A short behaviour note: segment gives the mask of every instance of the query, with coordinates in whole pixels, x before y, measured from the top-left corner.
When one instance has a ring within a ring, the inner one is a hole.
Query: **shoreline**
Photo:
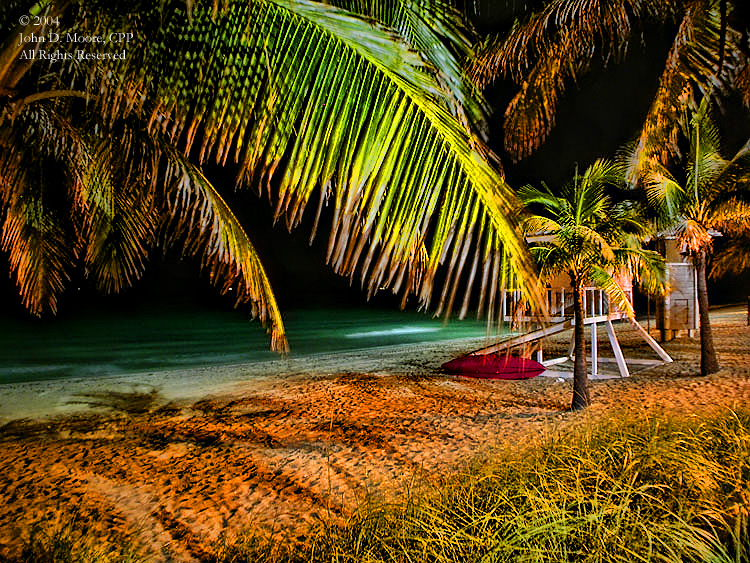
[[[441,364],[456,356],[486,345],[491,341],[484,337],[470,337],[424,343],[391,345],[336,352],[329,352],[234,364],[152,370],[85,377],[68,377],[34,381],[0,384],[0,425],[16,420],[24,419],[37,420],[90,412],[92,408],[75,398],[94,393],[155,393],[155,406],[177,401],[182,403],[208,398],[228,396],[235,392],[247,391],[254,383],[261,384],[275,378],[303,377],[309,373],[331,375],[342,372],[373,373],[389,374],[393,370],[418,374],[438,373]],[[416,366],[416,357],[432,357],[422,366]]]

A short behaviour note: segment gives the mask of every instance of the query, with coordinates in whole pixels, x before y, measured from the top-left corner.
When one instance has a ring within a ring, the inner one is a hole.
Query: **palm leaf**
[[[633,274],[633,278],[648,295],[665,295],[669,289],[667,282],[666,265],[663,257],[657,252],[638,247],[622,247],[614,250],[615,256],[614,264],[619,268],[623,268]]]
[[[669,53],[657,90],[629,162],[627,180],[631,184],[635,184],[647,168],[649,161],[656,160],[666,163],[673,157],[681,155],[678,143],[679,124],[683,108],[692,95],[692,85],[696,86],[705,97],[729,90],[734,81],[739,67],[740,52],[737,33],[731,29],[727,31],[727,52],[729,56],[718,76],[716,66],[721,40],[721,17],[718,0],[692,0],[688,5]]]
[[[507,35],[490,38],[477,52],[468,70],[477,84],[484,87],[499,76],[511,77],[521,88],[507,108],[505,114],[505,148],[516,161],[528,156],[545,140],[555,123],[558,102],[568,85],[589,69],[595,53],[599,50],[605,63],[611,59],[622,60],[627,51],[634,29],[644,20],[666,21],[675,13],[679,2],[669,1],[658,2],[637,0],[607,1],[599,0],[553,0],[548,2],[537,12],[516,23]]]
[[[0,201],[3,205],[2,248],[8,254],[11,271],[19,291],[23,305],[34,315],[40,316],[46,308],[55,313],[59,296],[62,292],[79,249],[73,227],[69,220],[71,205],[66,199],[68,182],[74,171],[73,163],[77,162],[81,152],[81,142],[71,125],[54,110],[53,104],[40,104],[20,113],[0,130]]]
[[[23,191],[23,195],[14,199],[5,211],[5,218],[2,228],[2,250],[8,253],[11,271],[14,276],[23,304],[30,313],[39,316],[47,306],[53,313],[57,311],[57,301],[69,277],[70,268],[75,259],[75,249],[71,242],[73,238],[70,227],[50,200],[51,194],[43,188],[47,183],[39,181],[41,173],[34,177],[16,178],[26,182],[23,186],[15,186]]]
[[[517,202],[501,176],[487,163],[492,153],[452,115],[444,90],[419,57],[388,31],[333,7],[302,0],[258,0],[247,3],[233,2],[215,18],[203,4],[194,5],[192,24],[184,30],[184,19],[176,6],[156,38],[143,29],[142,55],[137,61],[138,68],[119,69],[116,75],[130,79],[110,85],[105,101],[111,112],[145,96],[159,101],[152,113],[154,127],[184,139],[187,152],[200,136],[200,157],[224,161],[229,153],[240,162],[242,182],[269,180],[279,170],[278,184],[268,184],[277,197],[278,214],[285,214],[290,227],[297,224],[314,192],[321,189],[324,200],[331,195],[332,224],[328,258],[338,273],[361,276],[370,293],[383,286],[398,287],[397,281],[423,270],[419,290],[400,284],[401,292],[417,292],[421,306],[430,306],[436,272],[442,263],[448,271],[445,286],[467,288],[466,261],[445,264],[447,256],[464,256],[470,248],[480,249],[482,263],[498,253],[509,261],[511,275],[521,280],[533,278],[533,269],[511,214]],[[145,79],[158,64],[163,79],[152,84]],[[522,287],[533,302],[541,303],[531,283]],[[503,259],[490,261],[494,276],[500,271]],[[479,289],[486,293],[490,276],[484,277]],[[422,244],[429,252],[426,260],[419,258]]]
[[[252,316],[268,326],[271,339],[271,349],[280,352],[288,352],[289,348],[281,314],[265,270],[256,251],[247,234],[227,204],[214,187],[199,170],[176,152],[170,152],[166,184],[166,199],[169,221],[165,232],[169,241],[182,241],[186,253],[200,257],[202,267],[208,271],[210,279],[224,294],[234,290],[237,304],[250,302],[252,308]]]
[[[657,217],[661,227],[667,227],[671,225],[679,218],[686,203],[691,201],[690,194],[686,192],[667,170],[656,162],[652,162],[648,173],[645,179],[645,189],[650,206],[657,211]]]
[[[750,252],[747,251],[750,246],[750,229],[745,229],[736,235],[731,237],[728,242],[714,257],[710,277],[717,279],[729,274],[739,275],[744,271],[750,268]]]
[[[590,268],[588,273],[591,283],[605,292],[614,308],[626,313],[629,318],[634,318],[635,313],[627,295],[621,286],[610,272],[600,266],[594,265]]]
[[[120,135],[117,149],[110,144],[111,137],[104,139],[93,139],[85,161],[79,166],[83,171],[81,181],[76,182],[74,199],[77,204],[78,216],[82,218],[79,237],[85,247],[84,262],[88,276],[93,279],[98,289],[105,293],[116,293],[133,285],[143,275],[150,250],[154,243],[158,218],[154,190],[142,183],[141,179],[122,170],[124,165],[134,166],[134,162],[125,162],[113,155],[113,151],[122,149],[129,141]]]
[[[132,285],[143,274],[150,249],[157,243],[156,231],[159,221],[172,221],[169,231],[173,237],[182,232],[187,251],[200,256],[213,281],[224,292],[235,286],[237,303],[251,302],[253,314],[270,326],[272,348],[279,351],[288,350],[283,323],[265,273],[246,234],[217,192],[193,166],[156,134],[150,136],[127,121],[118,121],[110,127],[83,119],[60,100],[47,100],[24,107],[13,122],[0,133],[0,186],[5,217],[1,247],[7,252],[23,303],[32,314],[40,315],[46,307],[54,313],[71,269],[76,265],[80,253],[86,273],[103,292],[116,292]]]
[[[487,109],[481,95],[463,70],[460,59],[472,56],[473,32],[467,26],[467,20],[448,2],[441,0],[389,0],[377,2],[367,2],[360,0],[337,0],[331,4],[359,15],[368,17],[393,30],[428,61],[436,71],[435,77],[453,99],[448,101],[452,111],[468,128],[477,127],[483,132],[485,128],[484,122]]]

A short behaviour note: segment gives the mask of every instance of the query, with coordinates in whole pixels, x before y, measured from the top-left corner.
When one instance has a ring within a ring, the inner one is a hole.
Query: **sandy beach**
[[[524,381],[477,381],[444,375],[440,363],[484,344],[478,341],[455,341],[426,346],[397,346],[371,351],[175,373],[151,373],[128,377],[7,385],[0,390],[0,554],[14,556],[35,522],[65,520],[74,515],[79,523],[114,542],[134,538],[158,560],[193,561],[207,556],[217,536],[254,526],[302,537],[317,520],[345,516],[369,493],[397,494],[418,476],[446,473],[493,448],[522,444],[569,425],[583,423],[614,410],[689,414],[750,404],[750,332],[743,307],[714,310],[714,334],[722,371],[704,379],[699,376],[699,339],[679,338],[664,345],[675,362],[635,373],[631,377],[591,381],[593,405],[586,413],[567,413],[573,386],[568,378],[542,377]],[[651,351],[626,322],[616,329],[626,357],[651,357]],[[571,334],[560,335],[549,343],[553,353],[565,351]]]

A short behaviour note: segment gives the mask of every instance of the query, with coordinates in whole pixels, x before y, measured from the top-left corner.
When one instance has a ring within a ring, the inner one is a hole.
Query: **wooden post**
[[[629,377],[629,371],[613,326],[611,320],[607,319],[605,326],[611,347],[612,347],[621,377]]]
[[[667,353],[646,331],[634,318],[633,319],[629,319],[632,325],[647,343],[665,363],[671,363],[673,360]]]
[[[591,342],[592,364],[592,376],[598,376],[598,354],[597,323],[593,322],[595,323],[591,323]]]

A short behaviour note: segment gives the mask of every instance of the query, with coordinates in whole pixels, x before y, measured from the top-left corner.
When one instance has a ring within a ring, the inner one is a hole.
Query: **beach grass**
[[[526,443],[491,452],[451,475],[419,479],[402,495],[391,493],[386,500],[370,496],[345,519],[324,521],[305,538],[272,538],[252,529],[236,536],[221,536],[209,560],[217,563],[446,562],[642,562],[750,562],[750,409],[686,417],[611,413],[597,421],[582,418],[575,426]],[[25,549],[24,561],[127,562],[136,549],[96,550],[93,542],[70,527],[58,533],[36,533]]]
[[[117,546],[102,542],[97,538],[80,529],[76,517],[71,517],[59,524],[44,520],[33,527],[28,540],[21,553],[20,560],[25,563],[145,563],[149,560],[141,554],[138,544],[131,542],[124,542]]]
[[[703,418],[630,417],[626,413],[542,439],[536,443],[493,454],[457,474],[419,486],[396,501],[380,502],[370,498],[342,525],[325,524],[302,545],[277,551],[278,559],[268,559],[267,549],[263,561],[356,562],[424,562],[583,561],[592,562],[685,561],[750,562],[750,539],[748,527],[750,504],[750,411],[727,411]],[[232,559],[218,558],[217,562],[259,561],[255,544],[245,542],[246,550],[234,550]]]

